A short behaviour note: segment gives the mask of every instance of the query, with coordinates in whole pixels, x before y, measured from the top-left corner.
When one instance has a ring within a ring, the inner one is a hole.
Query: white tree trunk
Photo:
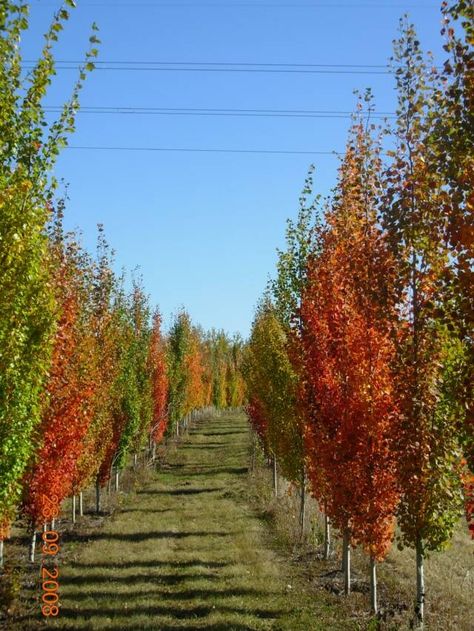
[[[305,472],[303,468],[301,479],[301,485],[300,492],[301,490],[300,505],[300,532],[301,540],[303,540],[304,536],[305,517],[306,511],[306,485]]]
[[[344,591],[345,595],[349,595],[351,586],[351,556],[349,534],[346,530],[343,537],[343,557],[344,579]]]
[[[115,472],[115,492],[118,492],[119,490],[119,469],[116,469]]]
[[[76,522],[76,496],[74,495],[72,496],[71,515],[72,523],[75,524]]]
[[[53,517],[51,521],[51,530],[55,530],[55,518]]]
[[[324,559],[328,561],[330,554],[331,538],[330,529],[330,525],[328,516],[325,513],[324,517],[324,521],[325,525],[324,530]]]
[[[83,494],[82,490],[79,494],[79,514],[82,518],[83,516]]]
[[[4,540],[2,539],[0,539],[0,567],[1,569],[4,565]]]
[[[137,465],[138,457],[136,453],[135,453],[133,457],[133,467],[136,471],[137,468]]]
[[[274,493],[275,497],[278,497],[278,483],[277,464],[277,460],[275,455],[273,455],[273,485]]]
[[[425,595],[424,572],[424,558],[423,545],[421,539],[418,539],[416,546],[416,580],[417,584],[416,601],[415,611],[418,628],[423,628],[424,622],[424,609]]]
[[[36,539],[36,531],[37,530],[33,529],[31,541],[30,546],[30,550],[29,559],[31,563],[34,563],[35,559]]]
[[[377,582],[376,563],[375,559],[371,555],[370,564],[370,593],[371,609],[374,614],[377,614],[378,610],[377,595]]]

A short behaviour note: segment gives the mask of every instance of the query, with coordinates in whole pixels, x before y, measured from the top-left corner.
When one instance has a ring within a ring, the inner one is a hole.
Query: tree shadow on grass
[[[182,531],[178,532],[172,531],[153,531],[151,532],[116,533],[98,532],[86,534],[82,534],[71,532],[64,533],[62,537],[62,542],[79,542],[108,541],[140,542],[155,539],[181,539],[191,537],[228,537],[234,533],[221,531]]]
[[[224,487],[212,487],[208,488],[180,488],[176,489],[154,490],[143,490],[136,494],[163,495],[174,495],[178,496],[185,495],[196,495],[206,493],[218,492],[226,490]]]
[[[223,568],[235,564],[225,561],[206,561],[202,559],[192,559],[194,560],[172,561],[162,561],[158,560],[142,561],[113,562],[93,563],[89,563],[73,562],[68,565],[71,567],[94,568],[113,568],[111,569],[124,568],[169,567],[184,568],[190,568],[203,566],[209,568]]]
[[[76,619],[78,616],[88,618],[112,618],[116,615],[121,616],[126,615],[130,618],[135,615],[140,616],[170,616],[180,620],[202,618],[206,617],[215,612],[245,615],[252,615],[261,619],[270,619],[275,618],[287,612],[281,609],[272,609],[236,607],[221,605],[205,605],[189,606],[181,608],[168,605],[162,606],[141,606],[134,608],[128,607],[127,609],[105,608],[100,610],[89,608],[74,609],[63,606],[61,609],[61,618],[66,619]],[[230,631],[233,627],[226,627]],[[162,631],[161,625],[158,631]],[[210,628],[206,626],[205,629]]]

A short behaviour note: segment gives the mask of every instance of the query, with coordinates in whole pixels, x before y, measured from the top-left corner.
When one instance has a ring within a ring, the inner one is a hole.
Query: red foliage
[[[369,150],[359,130],[356,147],[349,146],[341,174],[338,197],[327,218],[328,229],[321,239],[322,252],[309,264],[308,283],[302,298],[302,342],[305,370],[303,397],[307,420],[305,434],[309,474],[317,500],[325,504],[328,516],[343,531],[348,531],[354,543],[362,543],[377,560],[383,558],[391,545],[395,510],[398,500],[396,461],[392,447],[396,417],[391,366],[395,351],[390,335],[389,306],[378,292],[390,277],[390,259],[376,224],[375,213],[370,206],[370,195],[363,180],[361,156]]]
[[[57,270],[57,290],[61,313],[56,333],[51,367],[47,387],[47,404],[38,435],[40,446],[35,459],[26,474],[24,503],[25,511],[36,526],[43,521],[43,512],[49,508],[53,497],[59,505],[62,500],[73,492],[73,484],[77,463],[83,448],[83,441],[92,419],[93,410],[92,401],[95,391],[95,384],[92,376],[88,370],[88,337],[82,326],[81,309],[82,299],[81,284],[81,272],[72,261],[64,258]]]

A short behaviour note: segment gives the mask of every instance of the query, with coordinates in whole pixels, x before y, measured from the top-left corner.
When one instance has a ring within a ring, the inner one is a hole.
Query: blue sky
[[[285,218],[296,216],[299,195],[310,163],[316,164],[316,188],[325,195],[334,184],[338,162],[334,155],[169,152],[84,150],[67,148],[58,161],[56,175],[69,183],[66,225],[82,229],[85,247],[94,250],[97,223],[103,223],[116,256],[117,269],[140,267],[147,290],[167,320],[183,304],[197,323],[248,335],[255,305],[276,262],[276,248],[284,245]],[[440,12],[437,2],[354,0],[337,1],[231,0],[210,1],[118,0],[79,0],[55,52],[58,60],[75,61],[83,58],[92,21],[100,27],[100,62],[162,62],[258,64],[386,64],[401,16],[406,10],[416,24],[423,46],[441,60]],[[87,107],[247,109],[349,111],[355,107],[354,89],[372,88],[379,112],[395,110],[394,80],[388,74],[216,72],[129,70],[94,71],[83,91],[80,104]],[[349,118],[253,117],[83,113],[78,116],[77,131],[69,143],[74,146],[281,150],[300,151],[341,151],[344,147]],[[41,45],[41,37],[60,2],[33,0],[31,4],[31,27],[23,42],[24,59],[35,59]],[[73,70],[59,70],[46,104],[62,105],[76,77]]]

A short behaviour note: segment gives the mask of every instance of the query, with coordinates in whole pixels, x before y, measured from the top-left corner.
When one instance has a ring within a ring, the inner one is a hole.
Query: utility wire
[[[215,148],[182,148],[160,147],[142,147],[120,146],[84,146],[72,145],[67,147],[68,149],[75,150],[102,151],[139,152],[180,152],[203,153],[221,153],[244,154],[275,154],[298,155],[323,155],[334,156],[343,155],[335,151],[288,150],[273,150],[251,149],[237,149]]]
[[[152,115],[230,117],[297,118],[307,118],[341,119],[353,117],[354,112],[347,111],[315,110],[280,110],[248,109],[188,108],[122,107],[84,106],[77,110],[79,114],[118,115]],[[373,112],[369,115],[375,119],[394,118],[394,112]],[[62,108],[58,106],[46,106],[44,111],[54,113],[62,112]]]
[[[279,69],[261,68],[229,68],[203,67],[199,68],[193,67],[183,67],[155,66],[151,65],[141,66],[137,65],[133,66],[117,65],[97,65],[95,70],[102,71],[142,71],[175,72],[212,73],[241,73],[274,74],[338,74],[389,75],[394,73],[390,70],[381,70],[325,69],[277,68]],[[55,66],[56,70],[77,70],[83,65],[77,61],[77,65],[71,65],[57,62]],[[36,65],[25,61],[24,69],[33,69]]]
[[[193,2],[161,2],[157,3],[145,2],[138,2],[134,3],[124,2],[115,2],[111,3],[101,2],[81,2],[80,6],[92,7],[117,8],[123,7],[158,8],[203,8],[201,7],[222,9],[233,8],[248,8],[252,9],[267,8],[296,8],[309,9],[326,8],[337,9],[341,8],[346,9],[374,8],[381,9],[403,9],[412,8],[419,9],[438,8],[437,4],[425,4],[421,5],[417,4],[357,3],[284,3],[253,3],[245,2],[223,3]],[[42,3],[34,7],[57,7],[57,4],[51,3]]]

